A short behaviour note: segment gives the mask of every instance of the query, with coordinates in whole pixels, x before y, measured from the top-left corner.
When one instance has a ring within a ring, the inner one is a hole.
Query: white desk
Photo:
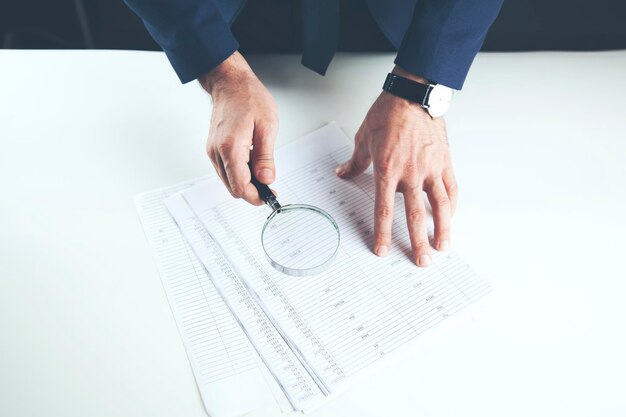
[[[453,244],[496,289],[474,322],[425,335],[419,355],[362,384],[313,414],[317,417],[374,416],[624,416],[626,412],[626,253],[626,52],[584,54],[480,54],[447,119],[461,192],[459,209],[454,221]],[[205,416],[201,401],[133,204],[133,194],[207,173],[212,167],[203,152],[210,114],[209,100],[195,83],[181,86],[161,53],[90,51],[4,51],[0,57],[0,416]],[[354,133],[391,67],[392,55],[338,55],[325,79],[299,66],[299,57],[256,57],[252,62],[277,99],[281,114],[280,142],[285,142],[335,119],[348,133]]]

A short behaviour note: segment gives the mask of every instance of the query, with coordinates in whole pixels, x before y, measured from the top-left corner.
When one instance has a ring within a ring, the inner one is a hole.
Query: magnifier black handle
[[[268,185],[261,183],[255,176],[253,172],[252,166],[252,162],[248,163],[250,169],[251,177],[251,182],[257,190],[261,199],[274,211],[279,210],[281,207],[276,198],[276,197],[271,190]]]

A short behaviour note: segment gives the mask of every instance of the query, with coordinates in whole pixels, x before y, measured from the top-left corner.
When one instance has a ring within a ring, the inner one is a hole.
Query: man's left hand
[[[345,180],[361,175],[373,161],[375,186],[374,253],[384,257],[390,250],[395,193],[403,193],[407,221],[414,261],[420,266],[428,266],[432,260],[427,231],[427,214],[422,192],[426,192],[432,209],[435,228],[434,245],[439,250],[448,250],[450,239],[450,222],[457,202],[457,186],[452,166],[445,125],[443,118],[432,119],[421,106],[383,91],[370,109],[355,137],[355,148],[351,159],[337,167],[337,175]]]

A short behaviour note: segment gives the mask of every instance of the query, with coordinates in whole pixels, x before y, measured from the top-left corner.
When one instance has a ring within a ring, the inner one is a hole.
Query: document
[[[397,195],[393,228],[392,252],[385,258],[376,257],[370,250],[373,231],[374,184],[371,170],[352,181],[341,180],[334,175],[335,166],[350,156],[352,147],[347,137],[335,124],[330,124],[276,151],[278,180],[272,187],[279,191],[281,204],[304,203],[318,206],[332,215],[341,229],[341,242],[337,258],[327,271],[311,277],[292,277],[273,270],[261,248],[261,230],[270,211],[268,207],[255,207],[231,197],[217,178],[202,181],[165,199],[165,204],[191,248],[210,275],[216,289],[250,341],[252,346],[294,410],[307,410],[348,386],[360,375],[421,335],[489,292],[490,288],[455,251],[434,252],[433,263],[429,268],[418,268],[410,257],[411,252],[401,194]]]
[[[218,292],[201,262],[197,259],[163,204],[163,200],[172,194],[194,185],[200,180],[193,180],[181,184],[140,194],[135,199],[137,209],[159,270],[162,282],[207,412],[212,417],[235,417],[258,409],[272,409],[288,411],[293,409],[269,370],[263,362]]]

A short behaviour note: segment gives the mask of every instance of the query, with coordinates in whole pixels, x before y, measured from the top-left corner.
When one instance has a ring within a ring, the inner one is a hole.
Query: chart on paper
[[[235,317],[257,353],[290,403],[293,409],[307,411],[317,406],[324,396],[317,382],[313,379],[311,371],[307,367],[307,363],[294,351],[254,299],[240,279],[235,267],[228,262],[223,253],[219,244],[213,240],[184,200],[176,197],[167,200],[169,209],[186,239],[200,260],[205,264],[215,288]]]
[[[236,320],[214,286],[210,277],[187,243],[163,204],[163,200],[169,196],[193,185],[195,181],[191,181],[138,195],[135,200],[147,239],[151,246],[172,311],[206,409],[214,417],[234,417],[246,412],[272,406],[277,402],[282,409],[289,409],[290,405],[280,399],[282,392],[276,384],[272,384],[273,378],[258,357]],[[246,390],[247,396],[242,399],[239,392]]]
[[[279,192],[281,203],[305,203],[317,205],[328,212],[336,219],[341,231],[341,244],[337,258],[330,269],[314,277],[294,278],[277,272],[267,262],[261,248],[261,229],[269,212],[267,207],[253,207],[239,200],[232,200],[219,181],[203,182],[169,199],[188,206],[212,239],[216,241],[246,287],[289,344],[301,357],[308,369],[325,390],[332,393],[347,380],[489,292],[490,288],[454,251],[434,252],[433,266],[419,269],[411,260],[402,197],[397,196],[392,245],[394,249],[387,258],[377,258],[371,251],[374,188],[371,173],[367,173],[352,181],[339,180],[334,173],[335,166],[349,157],[351,148],[344,134],[334,125],[327,126],[279,150],[276,156],[280,180],[273,185]]]

